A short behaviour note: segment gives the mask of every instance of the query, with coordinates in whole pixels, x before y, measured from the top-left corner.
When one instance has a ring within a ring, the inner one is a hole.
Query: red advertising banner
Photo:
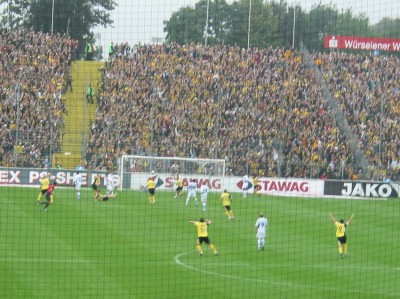
[[[385,51],[400,52],[400,39],[384,38],[363,37],[351,36],[337,36],[327,35],[324,39],[324,48],[337,49],[361,50],[374,51]]]

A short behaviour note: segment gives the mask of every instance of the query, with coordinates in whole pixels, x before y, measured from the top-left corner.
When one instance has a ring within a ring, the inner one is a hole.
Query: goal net
[[[225,160],[221,159],[203,159],[191,158],[169,157],[137,156],[139,155],[123,155],[120,159],[120,189],[124,189],[145,190],[146,183],[149,177],[155,180],[157,189],[172,190],[178,177],[183,181],[184,186],[187,186],[188,182],[192,179],[196,182],[199,187],[206,181],[211,191],[221,191],[225,174]]]

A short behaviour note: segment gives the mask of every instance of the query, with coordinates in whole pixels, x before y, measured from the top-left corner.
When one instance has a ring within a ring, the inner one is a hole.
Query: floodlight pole
[[[377,179],[379,180],[381,178],[379,178],[381,170],[381,163],[382,165],[381,159],[382,145],[383,123],[384,104],[384,97],[381,97],[381,107],[380,116],[379,135],[379,143],[378,154],[379,158],[378,165],[378,175]],[[384,95],[385,97],[385,94]]]
[[[51,35],[53,35],[54,23],[54,0],[52,0],[52,10],[51,25]]]
[[[19,130],[19,122],[20,102],[20,92],[21,84],[20,79],[21,81],[21,75],[19,75],[19,78],[18,83],[16,87],[16,114],[17,112],[16,119],[16,130],[15,135],[14,154],[14,167],[17,167],[18,157],[18,153],[17,146],[18,148]]]
[[[249,16],[248,27],[248,36],[247,49],[249,49],[250,43],[250,36],[251,20],[251,15],[252,1],[250,0],[249,5],[249,14],[248,18]]]
[[[209,4],[210,0],[207,1],[206,15],[206,19],[205,34],[205,46],[207,46],[208,35],[208,31],[209,17]]]
[[[295,35],[296,19],[296,5],[294,5],[293,8],[294,13],[293,16],[293,23],[292,38],[292,49],[294,49],[295,41]]]

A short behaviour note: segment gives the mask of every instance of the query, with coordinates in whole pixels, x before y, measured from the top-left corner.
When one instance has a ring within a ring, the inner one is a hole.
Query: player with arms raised
[[[211,223],[211,221],[210,220],[206,220],[202,217],[198,222],[196,221],[189,221],[189,223],[193,223],[196,228],[197,228],[197,232],[198,238],[196,243],[196,247],[199,252],[200,256],[202,256],[203,252],[201,244],[204,242],[209,245],[209,246],[213,251],[214,255],[218,256],[218,254],[217,250],[208,237],[208,230],[207,232],[208,227]]]
[[[350,218],[346,223],[343,218],[338,221],[336,220],[332,214],[333,213],[330,213],[330,217],[334,224],[336,228],[336,236],[338,240],[338,250],[341,258],[348,253],[347,240],[346,233],[345,235],[346,228],[350,223],[352,220],[355,214],[351,214]],[[344,250],[344,254],[343,256],[343,252]]]

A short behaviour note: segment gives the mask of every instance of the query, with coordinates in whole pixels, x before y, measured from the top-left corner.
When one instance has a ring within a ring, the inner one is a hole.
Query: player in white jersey
[[[203,208],[203,211],[206,211],[207,197],[208,197],[209,189],[208,184],[207,186],[206,182],[203,182],[203,183],[200,189],[201,199],[202,204]]]
[[[268,221],[266,217],[265,218],[263,213],[260,213],[255,225],[256,229],[256,236],[258,243],[258,250],[264,250],[266,233],[266,229],[268,225]]]
[[[247,195],[250,183],[249,178],[247,175],[244,175],[242,179],[242,197],[245,198],[247,197]]]
[[[187,188],[188,188],[188,192],[186,201],[186,205],[188,205],[190,198],[194,197],[195,198],[195,202],[196,204],[198,203],[197,198],[196,192],[197,190],[197,186],[196,182],[192,179],[191,179],[189,184]]]
[[[73,180],[73,182],[75,186],[76,198],[78,200],[80,200],[80,193],[82,182],[82,176],[78,170],[74,175]]]
[[[114,190],[115,186],[114,187],[113,173],[109,173],[111,174],[108,174],[107,179],[107,187],[106,187],[107,189],[106,194],[109,195],[114,194]]]

